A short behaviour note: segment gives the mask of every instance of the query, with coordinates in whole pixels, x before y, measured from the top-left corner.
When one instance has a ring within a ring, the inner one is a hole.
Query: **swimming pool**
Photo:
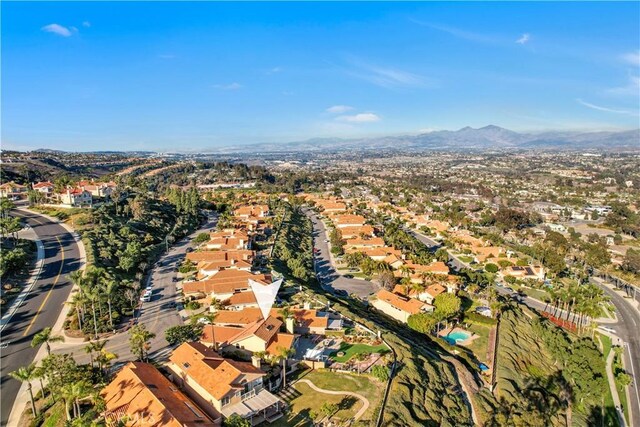
[[[456,330],[443,337],[448,343],[452,345],[456,345],[459,342],[465,341],[471,337],[471,334],[468,332],[460,330]]]

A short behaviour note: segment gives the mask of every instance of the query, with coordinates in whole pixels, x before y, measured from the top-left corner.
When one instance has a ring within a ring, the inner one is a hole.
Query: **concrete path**
[[[609,386],[612,396],[619,422],[621,427],[626,427],[626,421],[623,412],[618,408],[621,408],[621,405],[617,389],[615,385],[615,378],[613,374],[613,360],[615,356],[614,348],[612,348],[607,358],[606,363],[606,370],[608,381]]]
[[[356,421],[361,418],[368,409],[370,405],[368,399],[361,395],[357,393],[346,391],[335,391],[322,389],[318,387],[313,383],[309,380],[305,379],[299,379],[294,383],[305,383],[315,391],[320,393],[334,395],[343,395],[352,396],[357,398],[363,401],[363,407],[355,414],[354,419]]]

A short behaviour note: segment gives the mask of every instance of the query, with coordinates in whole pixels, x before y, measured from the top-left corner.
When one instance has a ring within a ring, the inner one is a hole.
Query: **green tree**
[[[236,414],[232,414],[231,416],[225,419],[223,425],[226,427],[251,427],[251,422],[243,418]]]
[[[178,325],[171,327],[165,330],[165,338],[170,345],[178,345],[186,342],[197,341],[201,337],[202,333],[202,324],[197,323],[193,324]]]
[[[52,327],[47,327],[35,334],[31,342],[31,347],[36,347],[42,344],[45,344],[48,356],[51,354],[50,344],[56,342],[64,342],[64,337],[62,336],[52,334]]]
[[[14,371],[9,374],[11,377],[19,381],[27,383],[27,388],[29,393],[32,412],[34,419],[37,415],[37,413],[35,405],[34,400],[31,381],[35,378],[34,372],[36,367],[33,363],[25,367],[21,367]]]
[[[287,362],[289,358],[295,355],[295,349],[291,348],[279,347],[275,350],[277,350],[276,360],[282,360],[282,373],[283,389],[286,388],[286,368]]]
[[[408,321],[408,326],[412,329],[425,334],[429,334],[435,327],[438,321],[433,315],[426,313],[417,313],[409,316]]]
[[[499,268],[496,264],[490,263],[489,263],[485,265],[485,270],[490,273],[497,273],[499,269]]]
[[[147,361],[148,355],[148,351],[150,347],[150,340],[155,338],[155,334],[147,330],[145,324],[138,324],[129,329],[129,341],[131,352],[136,356],[139,361]]]
[[[436,316],[440,315],[443,319],[448,319],[454,316],[459,313],[461,306],[461,299],[455,295],[451,293],[442,293],[436,297],[434,301],[435,311]]]
[[[390,371],[388,367],[386,366],[380,365],[376,365],[371,369],[371,374],[378,380],[382,382],[385,382],[389,380],[390,375]]]
[[[196,244],[201,244],[210,240],[210,234],[205,232],[201,233],[200,233],[194,238],[193,242]]]

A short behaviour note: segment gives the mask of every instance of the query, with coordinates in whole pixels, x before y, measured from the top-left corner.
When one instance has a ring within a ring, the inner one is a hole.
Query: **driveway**
[[[329,244],[325,241],[329,239],[325,225],[311,209],[304,209],[305,214],[311,219],[313,226],[313,237],[314,247],[320,250],[314,256],[314,263],[317,276],[324,290],[332,293],[336,290],[342,290],[366,300],[371,295],[379,290],[380,286],[370,281],[343,277],[337,270],[332,263],[332,258],[330,253]]]

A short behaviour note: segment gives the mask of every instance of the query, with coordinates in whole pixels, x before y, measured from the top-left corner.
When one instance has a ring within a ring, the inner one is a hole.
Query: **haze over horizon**
[[[639,128],[640,83],[639,3],[567,3],[563,4],[457,3],[455,8],[436,3],[408,4],[368,3],[259,4],[211,3],[1,3],[2,7],[2,145],[4,149],[57,149],[71,151],[195,151],[240,144],[292,142],[316,138],[350,138],[407,134],[495,125],[520,132],[555,130],[617,130]]]

